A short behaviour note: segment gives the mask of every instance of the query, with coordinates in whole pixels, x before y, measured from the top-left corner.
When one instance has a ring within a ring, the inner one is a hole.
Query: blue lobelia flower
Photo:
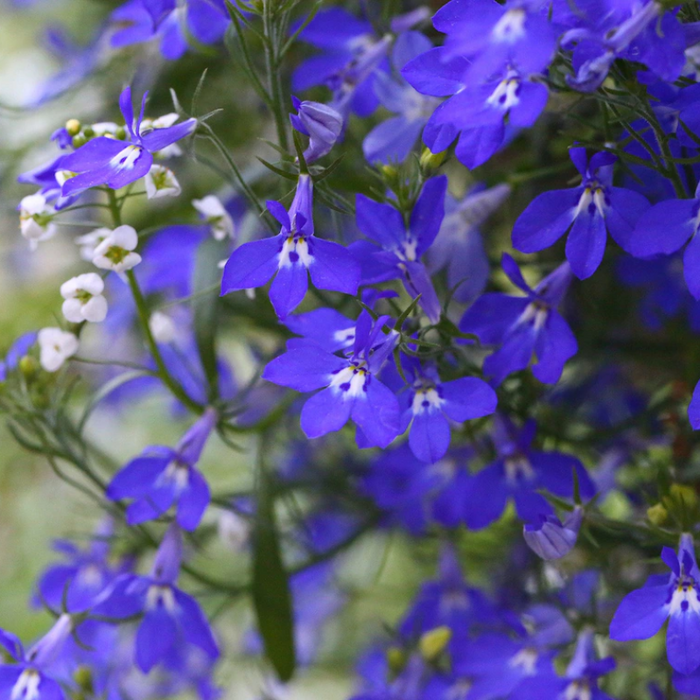
[[[636,222],[636,226],[623,247],[635,257],[648,257],[659,254],[672,254],[687,243],[683,256],[683,266],[685,281],[690,292],[696,300],[700,300],[700,238],[697,234],[700,227],[700,185],[693,199],[669,199],[653,206]]]
[[[501,616],[495,605],[477,588],[471,586],[466,582],[460,566],[458,554],[452,544],[444,544],[440,553],[438,577],[423,584],[398,628],[401,638],[407,641],[418,639],[423,633],[441,626],[449,627],[454,634],[462,637],[475,626],[494,625],[500,621]]]
[[[671,548],[664,547],[660,557],[672,571],[666,583],[657,583],[658,577],[652,577],[643,588],[633,591],[622,600],[611,622],[610,629],[611,640],[623,641],[645,639],[654,636],[669,618],[666,641],[668,661],[675,670],[683,674],[692,674],[700,665],[700,600],[698,596],[698,585],[700,581],[700,572],[696,562],[692,535],[685,533],[681,535],[677,556]]]
[[[292,332],[313,341],[329,352],[333,353],[342,350],[348,350],[353,346],[355,338],[355,321],[348,318],[338,311],[328,308],[319,308],[309,312],[291,315],[286,318],[284,323]]]
[[[511,190],[508,184],[500,184],[488,189],[478,185],[468,191],[462,200],[458,201],[448,193],[446,201],[446,211],[440,231],[428,254],[428,268],[430,272],[447,268],[447,282],[455,300],[466,303],[472,301],[482,293],[487,283],[490,272],[490,265],[479,228],[485,220],[501,207]]]
[[[290,120],[294,129],[309,137],[309,144],[303,155],[306,162],[310,164],[329,153],[342,134],[343,128],[343,117],[333,107],[315,101],[301,101],[292,95],[292,102],[297,114],[290,114]]]
[[[363,141],[363,152],[367,161],[371,163],[403,162],[410,153],[438,102],[436,98],[424,96],[419,93],[400,76],[401,69],[411,60],[432,48],[431,42],[420,32],[408,31],[398,36],[392,50],[392,65],[399,78],[397,79],[384,72],[377,72],[374,81],[374,90],[382,106],[396,115],[379,124],[372,129]]]
[[[219,657],[219,650],[208,622],[197,601],[176,586],[182,557],[182,534],[177,525],[172,524],[166,532],[157,552],[151,572],[148,576],[125,574],[117,578],[104,593],[101,600],[93,610],[95,614],[117,619],[143,614],[136,637],[135,649],[136,663],[145,674],[167,657],[176,647],[184,645],[197,647],[210,661]]]
[[[458,640],[453,649],[453,680],[455,684],[461,679],[470,679],[470,690],[466,697],[472,700],[491,700],[495,698],[516,698],[518,687],[524,679],[542,675],[553,675],[552,660],[555,652],[540,648],[535,639],[528,637],[516,639],[500,633],[485,633],[473,639]]]
[[[617,664],[612,657],[597,660],[594,647],[594,631],[585,627],[578,637],[574,655],[563,678],[552,674],[538,675],[524,679],[511,696],[512,700],[541,700],[545,698],[555,700],[613,700],[598,687],[598,679],[613,670]]]
[[[193,118],[172,126],[147,130],[141,127],[148,93],[144,94],[138,119],[134,116],[131,93],[131,88],[127,87],[120,95],[120,109],[125,120],[128,137],[127,141],[101,136],[94,138],[71,154],[64,156],[61,162],[61,168],[78,174],[66,180],[61,188],[63,197],[80,193],[91,187],[106,185],[113,189],[118,189],[136,181],[148,173],[153,162],[153,154],[189,135],[194,131],[197,121]]]
[[[436,238],[444,216],[444,208],[447,180],[444,175],[426,181],[412,211],[408,225],[404,221],[400,212],[389,204],[376,202],[362,195],[357,195],[356,206],[357,226],[362,233],[382,247],[381,251],[366,241],[357,241],[349,247],[363,263],[363,283],[371,284],[397,278],[401,278],[408,293],[414,298],[421,295],[419,304],[434,324],[439,320],[441,312],[440,303],[427,270],[421,259]]]
[[[570,148],[570,157],[583,178],[580,186],[565,190],[555,190],[544,193],[534,199],[516,221],[512,234],[513,246],[524,253],[533,253],[549,247],[567,232],[566,256],[573,272],[579,279],[585,279],[595,272],[602,261],[606,245],[606,229],[617,243],[627,249],[634,237],[632,233],[634,226],[649,207],[648,201],[639,193],[612,185],[612,165],[617,158],[606,152],[594,154],[588,162],[585,148]]]
[[[554,514],[540,514],[533,522],[525,524],[523,528],[524,539],[528,546],[541,558],[548,561],[561,558],[570,552],[576,543],[583,516],[583,510],[577,506],[570,514],[563,523]]]
[[[585,498],[591,498],[595,492],[595,488],[582,463],[574,456],[554,451],[544,451],[533,449],[532,444],[536,429],[535,421],[530,421],[520,431],[507,419],[499,415],[495,419],[493,437],[497,455],[496,460],[474,475],[466,491],[464,501],[464,520],[470,529],[480,529],[485,527],[500,517],[508,501],[513,499],[517,516],[526,521],[538,520],[541,514],[549,515],[554,511],[538,491],[544,489],[556,495],[569,498],[573,495],[574,481],[573,475],[576,471],[581,494]],[[485,493],[489,494],[489,498],[484,498]]]
[[[118,26],[112,34],[111,41],[113,47],[122,47],[159,38],[161,54],[167,59],[175,60],[183,56],[188,47],[188,34],[201,44],[214,44],[222,39],[231,21],[223,0],[136,0],[131,0],[113,12],[110,19]]]
[[[377,446],[384,448],[399,434],[399,407],[397,397],[376,378],[382,366],[395,347],[398,336],[397,332],[382,333],[389,317],[381,317],[373,324],[369,313],[363,310],[357,322],[353,347],[342,357],[332,354],[313,341],[301,339],[288,341],[286,352],[269,363],[263,373],[263,379],[304,392],[321,390],[305,403],[301,413],[301,428],[310,439],[341,429],[351,418],[357,426],[357,442],[363,447]]]
[[[465,83],[474,85],[506,66],[512,66],[525,73],[536,73],[545,69],[553,57],[556,41],[554,31],[547,17],[546,3],[541,0],[508,0],[502,5],[492,0],[478,0],[469,3],[453,0],[438,11],[432,21],[438,31],[448,34],[445,42],[446,58],[460,57],[467,58],[470,64],[465,74]]]
[[[438,107],[430,118],[423,133],[424,144],[434,153],[443,152],[459,136],[454,155],[470,170],[483,164],[513,136],[515,129],[532,126],[544,108],[548,97],[548,89],[537,75],[523,72],[514,67],[506,66],[479,83],[469,84],[463,79],[469,63],[463,56],[448,58],[445,47],[437,47],[409,62],[402,71],[404,78],[420,93],[436,97],[452,96]]]
[[[224,269],[221,290],[222,295],[235,291],[262,286],[274,276],[270,291],[270,300],[278,316],[283,319],[304,299],[308,286],[308,274],[317,288],[356,294],[360,279],[360,267],[352,253],[337,243],[314,237],[313,214],[313,182],[308,174],[300,174],[295,196],[288,213],[279,202],[267,201],[267,207],[282,227],[280,234],[273,237],[246,243],[234,250]]]
[[[85,551],[81,550],[72,542],[65,540],[54,541],[54,549],[65,556],[67,561],[49,566],[41,576],[37,584],[37,589],[33,602],[38,605],[47,605],[57,611],[63,607],[70,613],[82,612],[89,609],[119,572],[111,566],[109,561],[110,547],[109,538],[112,533],[112,521],[106,518],[96,530],[89,548]]]
[[[511,373],[525,369],[536,355],[537,363],[531,367],[536,378],[545,383],[556,383],[560,378],[565,362],[578,352],[577,342],[569,326],[557,310],[571,279],[571,272],[568,263],[564,263],[540,282],[534,290],[525,281],[516,263],[509,255],[504,253],[502,260],[503,269],[513,284],[526,293],[526,297],[516,297],[499,293],[487,293],[478,298],[462,317],[459,326],[462,331],[475,334],[484,345],[500,345],[499,349],[484,360],[484,375],[491,377],[495,383],[499,383]]]
[[[176,449],[160,446],[149,447],[138,457],[130,461],[111,481],[106,492],[108,498],[115,501],[127,498],[136,500],[127,507],[127,522],[132,525],[157,518],[165,513],[175,503],[177,510],[176,520],[184,530],[193,530],[197,527],[210,500],[210,492],[206,481],[196,467],[207,440],[216,423],[216,412],[210,407],[182,438]]]
[[[66,695],[58,681],[52,674],[51,666],[59,656],[66,642],[74,630],[77,623],[67,614],[63,614],[57,620],[49,632],[25,652],[23,645],[14,634],[0,630],[0,645],[16,663],[12,664],[3,663],[0,667],[0,697],[15,700],[65,700]]]
[[[457,423],[489,415],[495,411],[498,399],[494,390],[484,381],[476,377],[465,377],[442,383],[434,366],[422,366],[417,362],[406,362],[412,380],[409,390],[402,395],[400,401],[402,412],[400,433],[410,428],[409,437],[409,445],[414,455],[422,461],[434,463],[444,457],[450,444],[450,421]]]
[[[295,91],[304,90],[323,83],[334,93],[330,104],[346,121],[351,110],[363,117],[369,116],[378,107],[378,100],[372,87],[378,70],[386,63],[386,57],[392,42],[392,36],[377,37],[369,21],[359,19],[342,8],[336,7],[318,13],[299,35],[299,39],[325,51],[323,53],[309,58],[298,67],[293,76],[293,87]]]
[[[555,22],[571,28],[560,37],[560,45],[565,49],[573,49],[572,58],[573,76],[567,76],[567,81],[573,88],[585,92],[593,92],[603,83],[613,62],[618,58],[623,58],[646,65],[652,75],[670,83],[678,78],[685,65],[686,38],[683,28],[674,12],[665,12],[662,6],[654,0],[641,3],[634,0],[624,0],[617,2],[590,3],[586,8],[573,8],[564,1],[555,1],[553,14]]]

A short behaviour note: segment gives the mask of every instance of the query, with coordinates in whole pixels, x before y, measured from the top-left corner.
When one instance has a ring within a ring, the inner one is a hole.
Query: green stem
[[[204,137],[211,141],[227,164],[231,170],[238,185],[250,204],[257,210],[261,218],[275,235],[279,232],[278,228],[266,213],[266,209],[248,183],[247,183],[225,145],[211,128],[205,123],[200,123],[200,127],[206,131]]]
[[[150,351],[156,363],[159,377],[174,396],[187,408],[197,414],[203,414],[204,407],[192,399],[172,376],[168,370],[150,328],[149,319],[149,314],[146,303],[133,271],[129,270],[126,274],[133,297],[136,305],[140,323]]]
[[[284,106],[284,100],[280,72],[280,67],[277,53],[278,47],[278,41],[275,29],[275,19],[272,14],[271,0],[264,0],[263,21],[265,56],[265,60],[268,82],[268,92],[272,99],[272,109],[276,127],[279,146],[287,151],[289,147],[287,128],[287,121]]]

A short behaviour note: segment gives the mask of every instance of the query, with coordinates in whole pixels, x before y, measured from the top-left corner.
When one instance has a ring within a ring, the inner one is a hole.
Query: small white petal
[[[67,359],[75,354],[79,347],[79,339],[73,334],[54,327],[49,327],[40,330],[38,334],[38,342],[40,349],[40,364],[47,372],[55,372],[62,366]]]
[[[105,297],[101,295],[95,295],[82,306],[82,313],[84,320],[95,323],[100,323],[106,318],[108,307],[107,301]]]
[[[83,304],[76,298],[68,298],[63,302],[62,311],[65,318],[72,323],[80,323],[84,320],[82,314],[82,310]]]

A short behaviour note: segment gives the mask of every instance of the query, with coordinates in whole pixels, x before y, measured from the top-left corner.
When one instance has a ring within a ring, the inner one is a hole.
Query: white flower
[[[20,228],[22,236],[28,240],[33,251],[37,248],[39,241],[44,241],[54,236],[57,230],[56,226],[52,221],[52,217],[55,213],[54,207],[48,205],[44,196],[39,193],[22,198],[20,205]]]
[[[80,323],[84,321],[95,322],[101,322],[105,319],[108,307],[106,299],[102,294],[104,290],[104,283],[101,277],[95,273],[86,273],[73,278],[64,283],[60,289],[61,294],[65,300],[62,307],[63,314],[68,321],[75,323]]]
[[[140,135],[144,135],[152,130],[171,127],[178,121],[179,117],[178,113],[169,113],[155,119],[144,119],[141,124],[140,131]],[[165,159],[182,155],[182,150],[176,142],[156,152],[154,156],[159,159]]]
[[[213,237],[217,240],[223,240],[227,237],[234,239],[235,233],[234,222],[219,199],[213,195],[209,195],[200,200],[193,200],[192,204],[199,212],[211,227]]]
[[[228,548],[236,552],[243,551],[250,539],[251,529],[249,521],[237,513],[225,509],[220,515],[218,521],[218,533],[221,540]]]
[[[131,269],[141,262],[141,256],[133,251],[138,243],[138,236],[134,228],[127,225],[122,225],[110,232],[95,249],[92,261],[95,266],[101,269],[111,270],[120,273]]]
[[[55,327],[48,327],[38,331],[38,342],[40,350],[40,365],[48,372],[56,372],[64,363],[68,358],[76,354],[79,347],[79,340],[74,334],[67,332]]]
[[[167,167],[157,164],[153,164],[145,177],[145,185],[148,199],[152,199],[169,196],[178,196],[181,192],[181,188],[173,172]]]
[[[120,127],[114,122],[97,122],[99,123],[92,124],[91,127],[94,132],[96,136],[103,136],[108,135],[115,136]]]
[[[80,255],[82,259],[92,263],[95,253],[95,251],[99,244],[111,233],[111,229],[103,227],[96,229],[89,233],[77,237],[74,242],[80,246]]]
[[[149,323],[149,328],[154,338],[157,343],[171,343],[175,338],[176,332],[175,325],[172,318],[161,312],[156,311],[150,316]]]

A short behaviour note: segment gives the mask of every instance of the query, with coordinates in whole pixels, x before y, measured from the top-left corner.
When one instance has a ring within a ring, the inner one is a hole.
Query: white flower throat
[[[307,239],[303,234],[297,233],[291,233],[284,241],[282,248],[279,254],[279,268],[289,267],[300,262],[307,268],[314,262]]]
[[[346,398],[365,396],[366,388],[371,376],[364,362],[352,362],[346,367],[331,375],[330,387],[342,392]]]

